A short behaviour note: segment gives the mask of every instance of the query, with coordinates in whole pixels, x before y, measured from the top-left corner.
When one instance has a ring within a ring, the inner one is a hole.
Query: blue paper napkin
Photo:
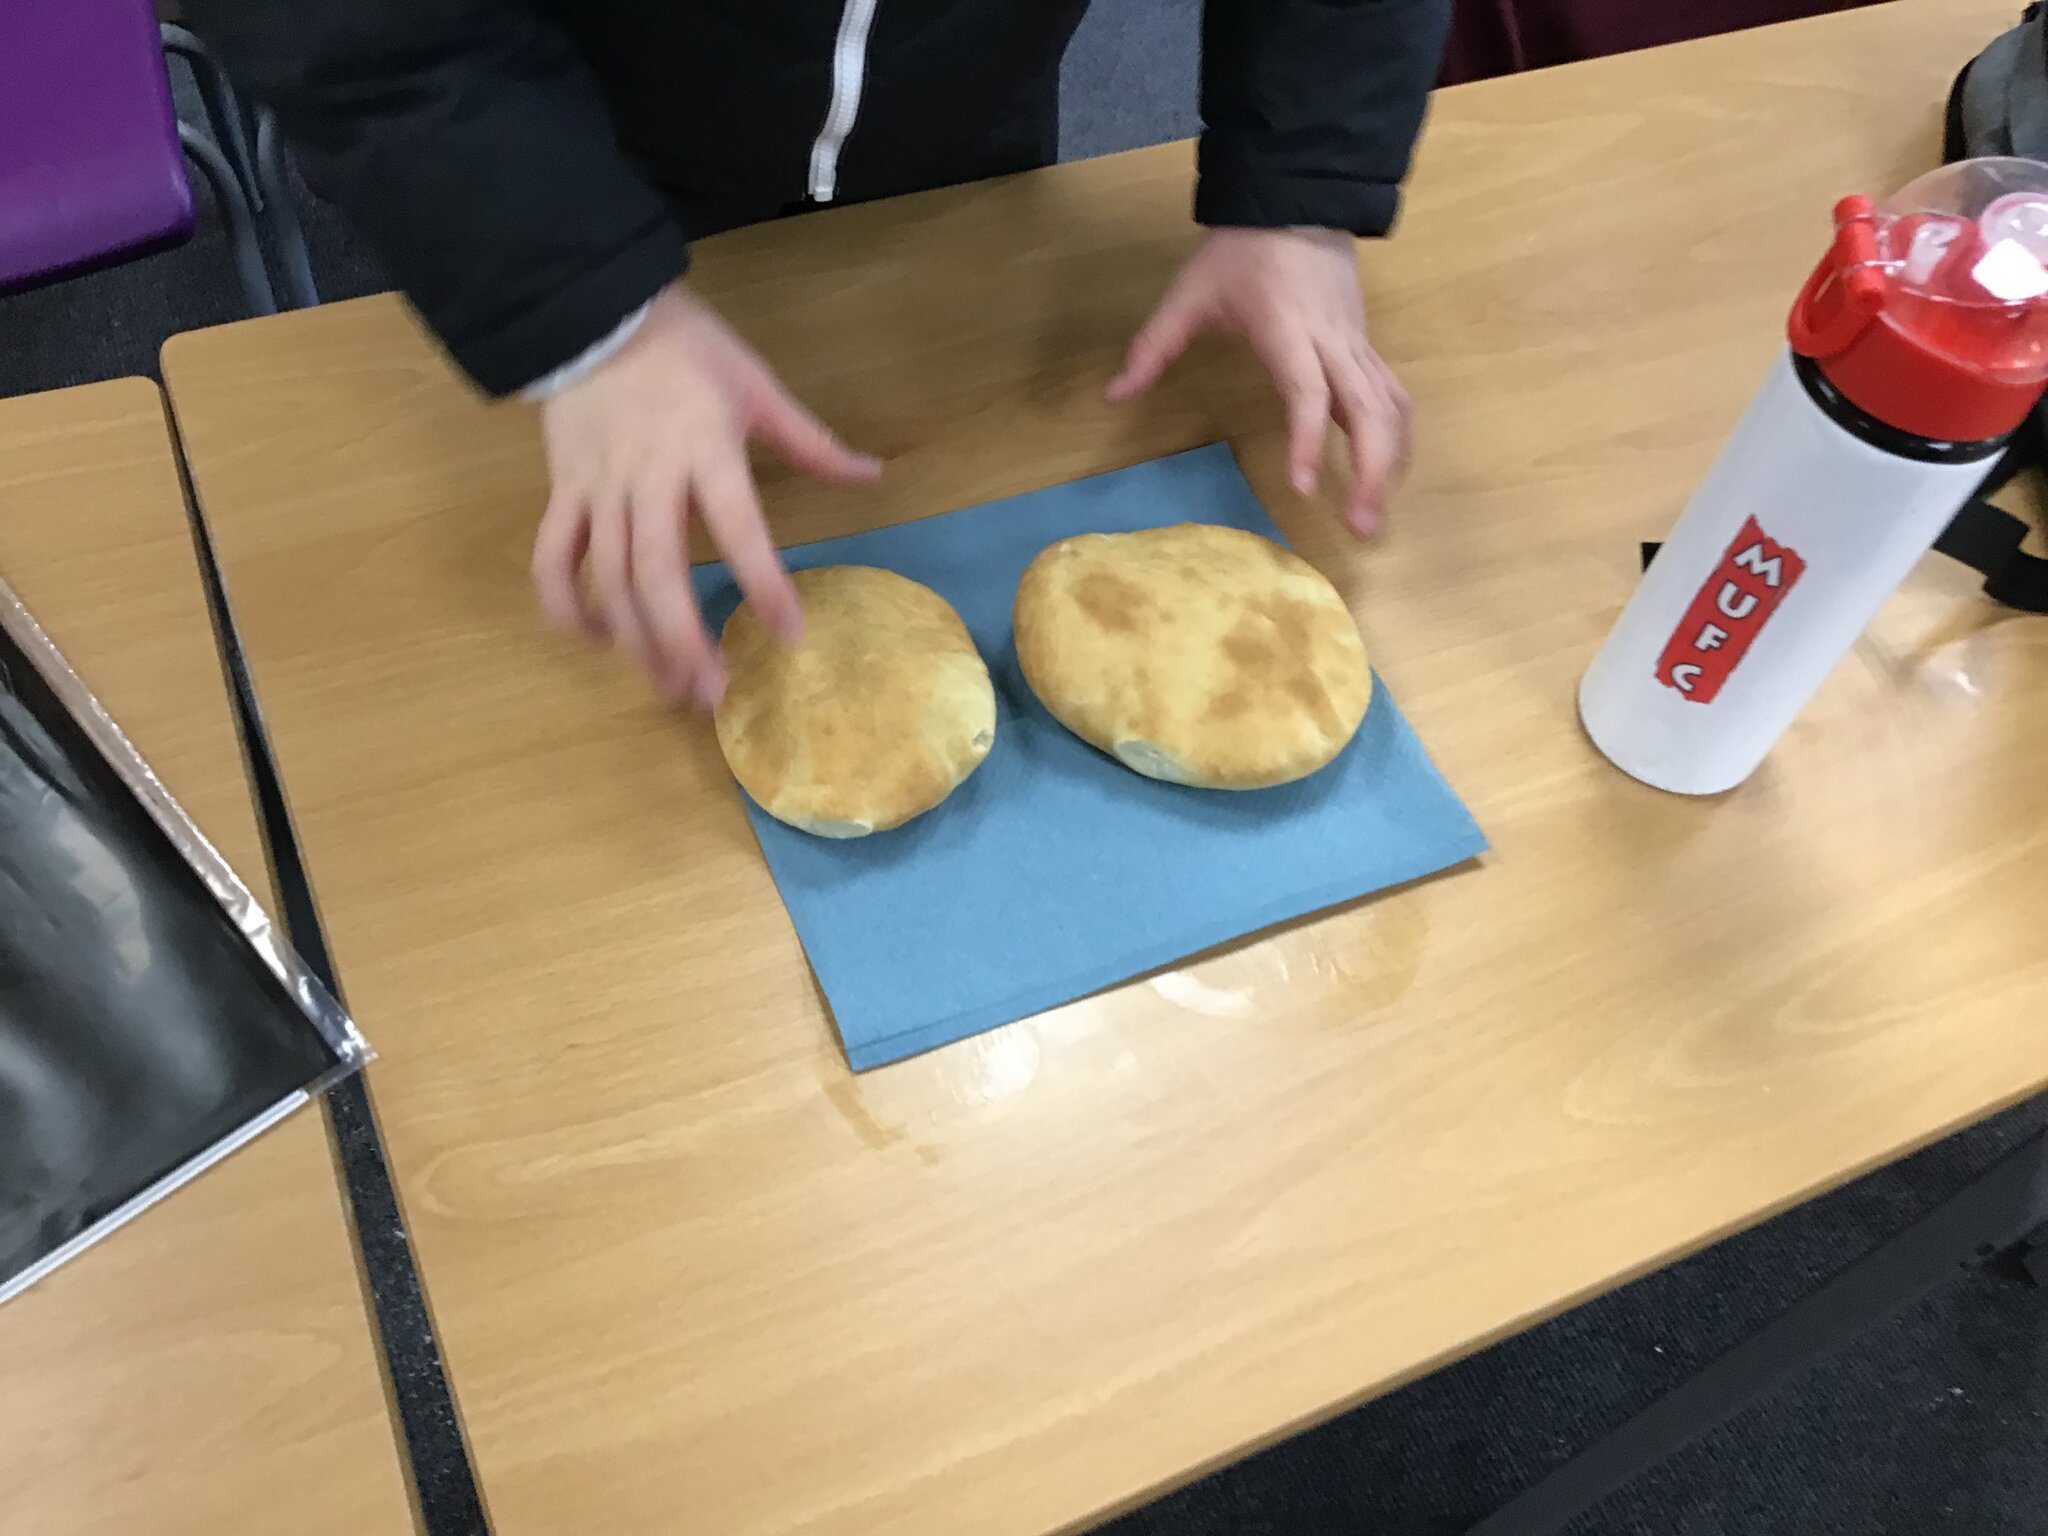
[[[1484,850],[1485,839],[1381,686],[1353,743],[1326,769],[1291,786],[1235,794],[1173,786],[1142,778],[1068,734],[1036,701],[1015,665],[1011,607],[1022,571],[1046,544],[1085,531],[1128,531],[1191,520],[1230,525],[1282,539],[1221,444],[969,509],[789,550],[789,565],[864,564],[889,568],[933,588],[956,607],[989,664],[997,690],[997,738],[985,763],[942,806],[897,830],[841,843],[796,832],[747,804],[765,858],[836,1021],[852,1068],[874,1067],[1039,1012],[1260,928],[1457,865]],[[695,577],[714,634],[739,600],[724,565],[706,565]]]

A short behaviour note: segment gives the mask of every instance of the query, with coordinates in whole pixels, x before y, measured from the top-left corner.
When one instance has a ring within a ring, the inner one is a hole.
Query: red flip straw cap
[[[2048,165],[2010,158],[1961,162],[1916,181],[1881,208],[1865,197],[1844,198],[1835,208],[1836,236],[1795,303],[1788,328],[1793,350],[1811,359],[1842,396],[1878,422],[1933,442],[1973,442],[1999,438],[2023,422],[2048,380]]]

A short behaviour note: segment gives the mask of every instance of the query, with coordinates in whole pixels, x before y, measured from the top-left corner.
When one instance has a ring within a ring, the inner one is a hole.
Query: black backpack
[[[1951,92],[1947,108],[1944,157],[1947,161],[1991,155],[2017,155],[2048,162],[2048,17],[2040,0],[2028,6],[2019,25],[2006,32],[1961,71]],[[2028,524],[1985,499],[2023,472],[2048,470],[2048,401],[2042,402],[2015,433],[2010,447],[1997,461],[1973,500],[1962,509],[1935,547],[1986,575],[1986,593],[2004,605],[2036,613],[2048,613],[2048,562],[2022,550]]]

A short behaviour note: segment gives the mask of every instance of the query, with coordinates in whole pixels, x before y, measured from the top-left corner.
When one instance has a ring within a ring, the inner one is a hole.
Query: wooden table
[[[1188,150],[1175,146],[769,227],[708,244],[696,279],[828,420],[891,462],[871,492],[766,480],[780,538],[791,544],[958,507],[1228,436],[1275,516],[1350,595],[1394,692],[1498,845],[1483,867],[1304,924],[913,1061],[852,1076],[705,726],[658,710],[623,664],[542,631],[523,574],[545,479],[532,417],[477,402],[388,297],[176,338],[165,352],[172,401],[227,568],[350,998],[385,1054],[371,1071],[459,1398],[500,1531],[1029,1532],[1076,1527],[1789,1206],[2048,1084],[2048,631],[1989,608],[1966,573],[1931,560],[1850,659],[1762,777],[1725,803],[1689,803],[1640,788],[1596,759],[1574,723],[1573,684],[1636,578],[1638,539],[1665,530],[1771,359],[1837,193],[1897,184],[1935,160],[1939,103],[1952,67],[2009,18],[2009,0],[1907,5],[1448,92],[1440,101],[1401,237],[1364,253],[1376,335],[1421,402],[1421,457],[1385,542],[1361,549],[1284,490],[1277,408],[1240,349],[1204,343],[1148,404],[1118,411],[1098,398],[1122,346],[1187,248]]]
[[[0,1531],[23,1536],[223,1536],[280,1530],[378,1536],[412,1530],[408,1501],[322,1115],[303,1110],[0,1309]],[[264,865],[158,390],[147,381],[131,380],[0,402],[0,571],[207,834],[258,890]]]

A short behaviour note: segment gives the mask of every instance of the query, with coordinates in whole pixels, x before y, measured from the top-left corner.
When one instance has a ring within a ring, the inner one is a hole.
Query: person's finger
[[[1132,340],[1121,371],[1106,385],[1105,398],[1112,402],[1125,402],[1150,389],[1172,363],[1180,357],[1192,339],[1209,326],[1212,317],[1204,303],[1178,284],[1167,292],[1154,312]]]
[[[706,707],[714,706],[722,691],[722,672],[701,616],[691,582],[686,531],[688,487],[680,481],[657,492],[651,489],[634,507],[632,579],[635,608],[648,635],[653,667],[649,674],[664,696],[673,700],[689,697]]]
[[[700,468],[696,486],[699,512],[745,598],[770,632],[787,644],[801,635],[802,618],[797,594],[770,536],[765,516],[744,457],[736,448],[710,457]]]
[[[1383,402],[1378,419],[1379,430],[1385,443],[1385,461],[1378,502],[1362,523],[1353,523],[1363,535],[1376,533],[1385,500],[1406,476],[1412,459],[1414,444],[1414,404],[1412,398],[1388,365],[1362,339],[1356,346],[1369,377],[1381,392]]]
[[[637,610],[630,574],[632,557],[630,520],[623,493],[616,493],[592,508],[589,537],[589,568],[608,632],[624,646],[637,665],[652,676],[654,669],[653,659]]]
[[[1298,494],[1309,495],[1316,489],[1329,420],[1330,393],[1323,363],[1306,332],[1293,326],[1257,328],[1248,338],[1265,366],[1284,404],[1288,424],[1290,481]]]
[[[1386,392],[1393,409],[1393,423],[1396,439],[1396,453],[1390,473],[1390,480],[1396,485],[1405,477],[1413,456],[1415,409],[1413,398],[1389,365],[1367,345],[1365,352],[1370,371],[1375,371]]]
[[[832,482],[851,484],[872,481],[882,472],[881,460],[851,448],[771,377],[764,377],[759,384],[749,412],[748,429],[788,464],[801,472]]]
[[[590,513],[582,493],[558,488],[552,495],[536,531],[530,571],[545,616],[561,630],[583,633],[601,644],[610,638],[605,622],[583,586],[580,572],[590,542]]]
[[[1345,506],[1345,522],[1362,537],[1377,531],[1383,500],[1399,454],[1395,407],[1381,377],[1368,371],[1351,353],[1339,351],[1326,357],[1335,418],[1346,435],[1351,475]]]
[[[1324,358],[1332,393],[1332,415],[1345,434],[1350,477],[1345,503],[1345,520],[1356,531],[1363,531],[1375,523],[1392,442],[1377,418],[1390,409],[1380,382],[1368,373],[1356,358],[1345,352]]]

